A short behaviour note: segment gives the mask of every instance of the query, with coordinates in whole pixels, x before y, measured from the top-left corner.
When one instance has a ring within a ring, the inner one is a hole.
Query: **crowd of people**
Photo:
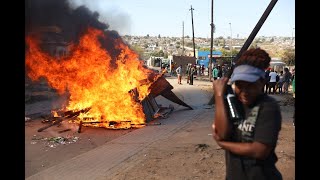
[[[273,68],[268,67],[265,71],[266,81],[263,91],[268,94],[288,94],[290,85],[292,86],[292,90],[293,96],[295,96],[294,87],[295,85],[294,83],[295,71],[294,67],[290,73],[289,68],[286,67],[282,70],[278,72]],[[180,65],[175,68],[175,64],[173,62],[172,66],[172,70],[170,72],[170,76],[177,76],[178,84],[182,84],[183,75],[187,80],[187,84],[193,85],[193,81],[196,76],[205,76],[205,71],[210,70],[202,65],[193,64],[189,63],[186,67]],[[218,64],[214,65],[213,66],[211,74],[214,81],[225,76],[230,67],[226,66],[221,66]],[[169,72],[168,68],[163,68],[162,71]],[[183,72],[183,67],[185,70]]]
[[[265,76],[266,75],[267,82],[266,83],[263,91],[266,93],[271,94],[288,94],[290,85],[291,85],[294,80],[295,74],[295,69],[293,69],[291,73],[289,70],[289,68],[285,67],[283,71],[278,72],[271,68],[269,68],[264,72],[266,72]]]

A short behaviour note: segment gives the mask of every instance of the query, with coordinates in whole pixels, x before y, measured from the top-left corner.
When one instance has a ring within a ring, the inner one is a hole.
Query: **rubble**
[[[35,134],[34,137],[32,139],[31,144],[37,144],[39,142],[44,142],[45,146],[53,148],[58,147],[56,146],[63,144],[61,145],[66,145],[77,142],[79,139],[79,137],[70,135],[63,136],[53,137],[37,137]]]

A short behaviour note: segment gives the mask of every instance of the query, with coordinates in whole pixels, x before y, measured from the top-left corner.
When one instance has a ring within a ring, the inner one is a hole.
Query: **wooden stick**
[[[66,132],[72,130],[69,128],[64,130],[58,131],[58,133],[61,133]]]
[[[61,118],[57,120],[51,124],[50,124],[39,129],[38,128],[38,132],[41,132],[46,129],[52,126],[59,124],[61,121],[62,123],[63,118]]]
[[[81,129],[82,127],[83,121],[80,121],[78,131],[78,133],[81,133]]]

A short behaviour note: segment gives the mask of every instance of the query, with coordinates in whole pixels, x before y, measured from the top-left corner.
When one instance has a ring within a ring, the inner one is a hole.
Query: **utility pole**
[[[196,57],[195,51],[195,47],[194,34],[194,29],[193,16],[193,12],[194,8],[193,10],[192,6],[191,4],[191,9],[188,10],[191,10],[191,15],[192,23],[192,27],[193,39],[193,43],[194,57]]]
[[[291,45],[293,42],[293,38],[294,40],[293,36],[294,38],[294,32],[295,28],[293,28],[292,32],[292,36]]]
[[[211,25],[210,23],[211,27],[211,41],[210,56],[208,69],[209,81],[211,81],[212,77],[212,62],[213,58],[212,60],[213,44],[213,34],[214,30],[213,17],[213,0],[212,0],[211,5]]]
[[[183,28],[182,33],[182,56],[184,56],[184,22],[183,20],[182,25]]]
[[[232,32],[231,23],[229,23],[230,27],[230,34],[231,32],[230,40],[230,49],[231,63],[231,67],[233,64],[233,57],[232,48],[233,50],[232,45]]]

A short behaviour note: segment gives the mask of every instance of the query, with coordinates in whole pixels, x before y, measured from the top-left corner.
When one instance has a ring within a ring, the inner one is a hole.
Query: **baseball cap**
[[[265,78],[265,73],[263,70],[250,65],[240,65],[236,67],[235,67],[231,76],[230,81],[233,82],[240,80],[250,82],[254,82],[258,80],[260,78]]]

